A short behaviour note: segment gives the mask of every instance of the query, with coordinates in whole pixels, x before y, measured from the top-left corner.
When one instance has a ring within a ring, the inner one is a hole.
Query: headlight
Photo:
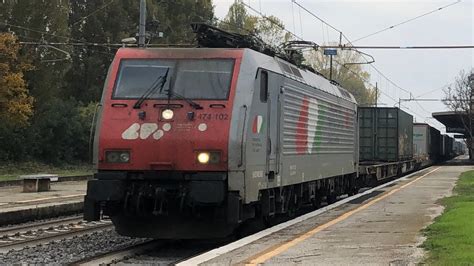
[[[209,162],[210,158],[210,154],[207,152],[202,152],[198,154],[197,158],[199,162],[199,163],[203,164],[207,164]]]
[[[173,110],[169,109],[166,109],[162,111],[162,118],[166,120],[170,120],[173,119],[174,115],[174,114]]]
[[[212,151],[214,152],[202,152],[198,153],[197,158],[198,162],[202,164],[208,164],[208,163],[212,164],[216,164],[220,163],[221,159],[221,152],[216,152]]]
[[[130,160],[130,152],[128,151],[106,151],[106,162],[109,163],[128,163]]]
[[[220,156],[221,158],[220,152],[212,152],[211,151],[210,156],[209,162],[212,164],[216,164],[220,163]]]
[[[124,152],[120,154],[120,161],[125,163],[128,162],[129,162],[130,158],[130,154],[128,152]]]
[[[106,161],[110,163],[117,163],[119,160],[119,153],[115,152],[107,152],[106,155]]]

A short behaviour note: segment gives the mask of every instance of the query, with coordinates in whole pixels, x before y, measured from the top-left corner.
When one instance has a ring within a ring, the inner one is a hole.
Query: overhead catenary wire
[[[83,22],[83,21],[101,11],[109,6],[114,2],[117,0],[110,0],[109,2],[98,8],[94,11],[87,15],[79,19],[73,23],[72,22],[72,26],[74,26],[78,24],[79,23]]]
[[[68,42],[73,41],[71,42],[82,43],[92,45],[94,45],[94,43],[85,41],[78,40],[73,38],[56,34],[43,31],[37,29],[33,29],[28,27],[16,25],[8,23],[2,22],[0,20],[0,25],[4,25],[10,27],[24,30],[37,33],[44,35],[55,37],[67,40]]]
[[[344,33],[321,18],[294,0],[291,0],[301,8],[322,22],[329,27],[339,32],[341,36],[343,36],[346,40],[350,41],[344,34]],[[255,12],[264,18],[269,20],[270,22],[274,21],[269,18],[260,12],[249,5],[243,2],[241,2],[243,5]],[[382,73],[376,68],[374,69],[384,76],[387,80],[393,84],[398,88],[411,94],[410,92],[402,88],[392,81]],[[288,32],[297,38],[301,40],[303,39],[275,22],[272,22],[276,25],[282,29]],[[357,76],[358,76],[366,82],[374,87],[371,83],[371,82],[357,74]],[[396,104],[397,100],[388,95],[385,95],[392,99]],[[342,65],[342,67],[346,68],[352,72],[356,73],[355,72],[351,70],[346,66]],[[366,62],[370,62],[363,55],[362,55]],[[341,63],[337,61],[336,62],[341,65]],[[381,91],[384,94],[383,92]]]
[[[256,9],[242,1],[241,4],[248,8],[254,12],[258,14],[263,18],[267,20],[271,23],[279,28],[284,31],[288,33],[295,38],[299,40],[303,40],[303,38],[297,35],[293,32],[287,29],[283,26],[276,22],[275,21]]]
[[[339,32],[341,39],[342,37],[347,40],[350,45],[350,48],[360,53],[357,48],[354,48],[354,46],[351,40],[340,30],[328,22],[317,15],[313,12],[312,12],[301,4],[296,1],[297,0],[291,0],[297,5],[304,10],[313,17],[320,21],[329,27],[333,29],[338,32]],[[381,75],[397,88],[411,95],[411,92],[403,88],[391,80],[376,67],[374,66],[373,62],[369,61],[363,53],[361,53],[362,59],[363,57],[366,62],[366,63],[370,63],[369,66],[371,66],[375,71]],[[345,48],[340,46],[337,48]],[[347,45],[345,47],[349,48]],[[340,45],[342,45],[341,43],[340,41]],[[374,61],[376,60],[371,60]]]
[[[59,38],[71,40],[71,38],[69,37],[59,35],[36,29],[34,29],[23,26],[16,25],[0,21],[0,25],[2,25],[10,27],[24,30],[28,31],[42,34]]]
[[[324,24],[336,31],[342,34],[342,31],[337,28],[329,23],[325,20],[323,19],[319,16],[312,12],[302,5],[295,0],[290,0],[297,5],[302,9],[312,16],[320,21]]]
[[[414,98],[415,99],[417,99],[430,94],[436,91],[443,89],[452,85],[454,83],[448,83],[450,84],[446,84],[441,87],[437,88],[434,89],[419,95]]]
[[[291,0],[301,8],[322,22],[328,27],[339,32],[340,36],[347,40],[353,47],[353,45],[349,38],[341,31],[303,6],[296,2],[296,0]],[[249,5],[242,2],[245,6],[271,22],[284,30],[288,32],[295,37],[302,40],[302,38],[276,23],[272,20],[263,14],[264,13],[259,12]],[[372,64],[368,64],[389,82],[399,89],[407,93],[412,97],[411,92],[403,88],[397,84],[380,71],[379,69]],[[369,80],[361,76],[340,62],[335,61],[340,65],[356,75],[360,78],[365,82],[373,87],[375,87]],[[408,110],[421,118],[425,117],[421,115],[408,107],[404,106],[400,104],[399,108],[403,108]],[[380,90],[380,93],[384,95],[388,98],[392,100],[395,104],[399,102],[394,98],[384,92]],[[365,53],[358,51],[357,48],[351,47],[355,51],[359,52],[366,62],[370,62],[364,55]]]
[[[371,81],[366,78],[362,76],[358,73],[354,71],[337,60],[334,60],[334,62],[347,70],[353,74],[357,76],[362,80],[368,84],[373,87],[375,87],[375,86]],[[425,117],[424,116],[414,111],[410,108],[401,104],[400,104],[399,108],[408,110],[421,118]],[[379,90],[379,93],[383,94],[385,96],[389,99],[393,101],[396,104],[400,102],[388,94],[381,90]]]
[[[60,42],[49,42],[46,44],[53,45],[59,45],[80,46],[105,47],[110,48],[130,47],[134,47],[138,46],[135,44],[113,43],[82,43]],[[171,44],[165,43],[167,44],[150,44],[146,46],[153,47],[169,47],[173,46],[182,47],[193,47],[197,46],[194,44],[188,43],[190,44],[176,43]],[[36,41],[35,42],[31,41],[20,41],[19,43],[23,45],[36,45],[45,44],[44,42]]]
[[[418,49],[418,50],[441,49],[474,49],[474,45],[435,45],[413,46],[391,46],[387,45],[383,46],[367,45],[352,45],[348,46],[344,45],[323,45],[319,48],[326,49],[377,49],[396,50],[394,49],[401,50],[414,50]]]
[[[331,28],[335,30],[340,32],[342,36],[343,35],[342,31],[340,31],[336,28],[307,9],[294,0],[291,1],[295,3],[296,4],[302,9],[309,13],[313,16],[317,18],[326,25]],[[374,87],[372,83],[368,80],[349,68],[336,60],[334,61],[337,63],[348,70],[356,75],[369,84]],[[263,14],[249,5],[243,2],[241,2],[243,5],[260,15],[262,17],[269,20],[271,22],[273,21]],[[302,40],[303,39],[280,25],[279,24],[274,22],[275,26],[276,25],[283,30],[288,32],[298,39]],[[391,99],[396,103],[397,101],[389,95],[384,93],[382,90],[381,93],[385,95]]]
[[[293,23],[293,31],[296,32],[295,16],[294,11],[294,5],[292,1],[291,6],[292,17]],[[261,9],[260,10],[261,12]]]
[[[430,11],[417,16],[401,22],[385,28],[374,32],[372,33],[356,39],[357,40],[352,41],[352,43],[368,38],[381,33],[392,29],[399,26],[413,21],[418,19],[429,15],[436,12],[440,11],[449,7],[457,4],[461,2],[461,0],[457,0],[457,1]]]
[[[300,26],[300,33],[302,37],[304,36],[303,31],[303,25],[302,21],[301,8],[298,9],[299,14]]]

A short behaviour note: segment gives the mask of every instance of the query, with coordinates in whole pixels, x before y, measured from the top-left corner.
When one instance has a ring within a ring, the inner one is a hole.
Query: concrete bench
[[[19,178],[23,180],[23,192],[40,192],[49,191],[50,189],[50,182],[53,181],[57,181],[58,179],[58,175],[48,174],[37,174],[33,175],[24,175]]]

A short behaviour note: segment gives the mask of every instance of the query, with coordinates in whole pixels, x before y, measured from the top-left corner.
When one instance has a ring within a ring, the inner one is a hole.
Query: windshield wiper
[[[161,91],[166,83],[169,71],[169,68],[167,68],[166,72],[164,75],[160,76],[154,81],[152,85],[139,99],[134,105],[133,108],[136,109],[140,109],[144,101],[153,93],[158,89]]]
[[[175,71],[173,75],[171,76],[170,85],[167,91],[168,99],[168,104],[170,104],[171,98],[171,97],[175,97],[182,100],[186,101],[191,107],[197,110],[200,110],[204,108],[199,104],[177,93],[173,90],[175,83],[177,79],[176,76],[178,71]],[[179,64],[179,60],[178,60],[175,66],[175,69],[178,69]]]
[[[204,108],[199,104],[193,101],[192,100],[185,97],[184,96],[177,93],[170,89],[168,89],[168,103],[170,102],[171,98],[171,97],[175,97],[182,100],[186,101],[191,107],[197,110],[200,110]]]

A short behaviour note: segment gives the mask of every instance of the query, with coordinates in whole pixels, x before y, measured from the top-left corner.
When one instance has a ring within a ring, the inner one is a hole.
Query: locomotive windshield
[[[116,82],[114,92],[114,98],[127,99],[138,99],[148,91],[153,85],[157,78],[164,75],[169,68],[170,71],[168,79],[161,90],[155,92],[147,98],[152,99],[167,99],[170,86],[174,92],[188,99],[196,99],[223,100],[227,99],[230,88],[234,63],[234,59],[196,59],[174,60],[130,60],[122,60]]]

